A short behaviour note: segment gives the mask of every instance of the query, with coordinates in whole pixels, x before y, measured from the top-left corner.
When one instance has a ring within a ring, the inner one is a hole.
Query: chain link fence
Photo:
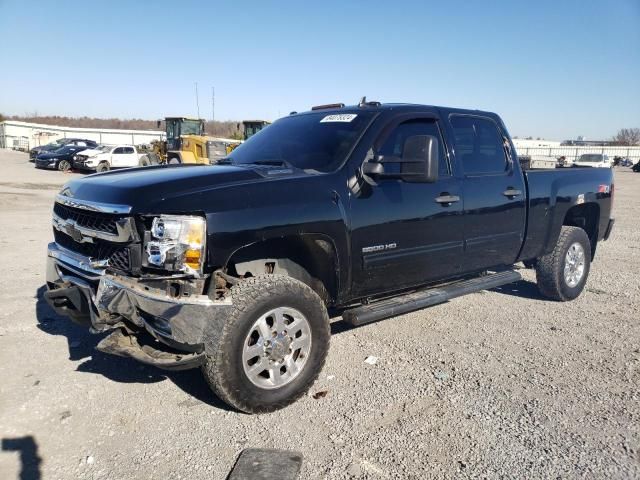
[[[615,157],[629,158],[634,163],[640,161],[640,147],[601,147],[585,146],[581,147],[569,146],[562,146],[558,147],[516,147],[517,155],[529,157],[533,160],[547,160],[551,158],[557,159],[563,157],[570,161],[576,161],[582,154],[603,154],[608,155],[611,160]]]

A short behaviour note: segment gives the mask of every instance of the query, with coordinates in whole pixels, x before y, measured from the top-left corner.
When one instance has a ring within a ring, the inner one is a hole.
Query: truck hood
[[[106,153],[101,150],[95,149],[88,149],[77,152],[78,155],[83,155],[89,157],[93,157],[104,153]]]
[[[45,153],[40,153],[37,157],[38,159],[45,160],[55,159],[58,158],[64,157],[69,154],[67,153],[62,154],[64,153],[47,152],[43,152]]]
[[[202,209],[209,207],[208,192],[226,187],[264,181],[274,180],[283,176],[295,176],[293,170],[256,169],[227,165],[222,166],[196,165],[160,165],[126,169],[91,175],[70,181],[61,190],[61,195],[92,202],[130,206],[132,213],[171,213],[180,210],[185,201],[189,205],[202,205]],[[200,196],[200,201],[187,201]]]

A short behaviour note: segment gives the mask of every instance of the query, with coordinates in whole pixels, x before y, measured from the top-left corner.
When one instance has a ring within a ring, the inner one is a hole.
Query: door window
[[[114,148],[113,154],[122,154],[124,153],[124,149],[123,147],[119,147],[115,149]]]
[[[505,154],[503,138],[495,123],[491,119],[469,116],[452,116],[450,121],[454,132],[455,149],[456,157],[462,164],[465,175],[502,174],[507,170],[508,164]]]
[[[133,154],[134,152],[134,151],[133,147],[124,147],[124,152],[122,153],[129,154]]]
[[[433,120],[417,119],[399,124],[386,140],[384,144],[377,153],[386,156],[402,157],[405,140],[411,136],[420,135],[428,135],[433,136],[437,139],[438,145],[439,164],[438,177],[450,176],[450,171],[441,136],[437,123]],[[390,173],[400,173],[400,164],[389,163],[385,165],[385,172]]]

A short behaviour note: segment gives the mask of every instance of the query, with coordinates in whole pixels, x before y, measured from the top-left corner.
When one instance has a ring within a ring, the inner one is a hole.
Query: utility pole
[[[215,90],[213,86],[212,87],[212,122],[216,121],[215,120]]]
[[[195,82],[195,91],[196,97],[197,113],[197,117],[200,118],[199,107],[198,89],[198,84],[199,83]]]

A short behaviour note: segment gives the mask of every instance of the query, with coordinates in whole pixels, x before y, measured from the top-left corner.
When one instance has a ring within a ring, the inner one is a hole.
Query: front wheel
[[[212,390],[225,402],[239,410],[249,413],[265,413],[281,409],[294,402],[307,392],[317,378],[324,364],[329,347],[330,329],[326,307],[318,295],[304,283],[283,275],[266,275],[245,279],[231,290],[233,307],[219,334],[210,335],[206,346],[207,360],[203,368],[204,375]]]
[[[536,278],[540,292],[545,296],[554,300],[565,301],[573,300],[580,295],[585,286],[590,269],[591,251],[591,244],[585,231],[579,227],[563,226],[560,233],[556,246],[552,252],[537,259],[536,264]]]
[[[71,168],[71,163],[67,160],[61,160],[58,165],[58,170],[64,172],[66,172],[70,170]]]
[[[110,170],[110,166],[108,162],[104,161],[98,164],[96,168],[96,172],[99,173],[105,172]]]

